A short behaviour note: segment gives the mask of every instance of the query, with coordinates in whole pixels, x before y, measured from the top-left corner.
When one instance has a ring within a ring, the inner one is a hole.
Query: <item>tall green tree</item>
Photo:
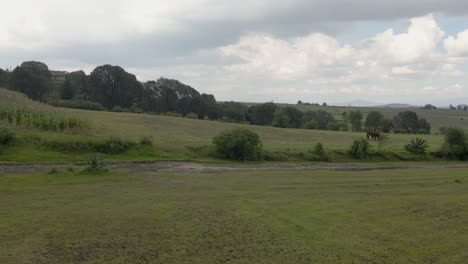
[[[88,76],[84,72],[80,70],[66,74],[64,83],[62,89],[61,98],[66,100],[75,99],[85,100],[89,100],[90,94],[89,86],[88,81]]]
[[[395,132],[402,133],[430,133],[431,127],[430,123],[425,119],[419,119],[417,113],[410,111],[405,111],[397,114],[393,119],[393,124]]]
[[[377,111],[373,111],[369,112],[365,120],[364,125],[367,131],[381,131],[384,124],[384,118],[383,114]]]
[[[47,65],[41,62],[33,61],[26,61],[28,62],[23,62],[20,66],[16,67],[11,74],[9,81],[8,87],[13,90],[19,91],[25,94],[29,97],[34,100],[43,100],[47,94],[51,91],[53,86],[51,80],[51,76]]]
[[[10,72],[4,70],[0,68],[0,87],[5,88],[8,84],[9,79],[10,75]]]
[[[271,125],[273,121],[275,112],[278,107],[274,103],[270,102],[268,103],[260,104],[249,107],[247,115],[247,118],[250,123],[250,124],[257,125]]]
[[[351,127],[352,131],[356,132],[360,132],[362,130],[363,114],[362,115],[361,111],[358,110],[356,111],[350,111],[348,115],[348,119],[351,125]]]
[[[107,108],[111,109],[116,106],[127,108],[131,107],[140,100],[142,93],[142,84],[136,79],[135,75],[129,73],[119,66],[104,65],[96,68],[91,72],[89,80],[91,89],[91,98],[92,100],[100,103]]]
[[[303,124],[303,119],[302,121],[303,114],[301,111],[294,107],[281,107],[283,108],[278,108],[275,113],[273,122],[273,126],[280,127],[297,128],[301,128]]]
[[[306,128],[316,129],[323,130],[327,130],[330,124],[334,122],[335,122],[335,118],[329,113],[325,111],[321,110],[314,111],[310,110],[304,113],[303,117],[303,121],[305,125]]]

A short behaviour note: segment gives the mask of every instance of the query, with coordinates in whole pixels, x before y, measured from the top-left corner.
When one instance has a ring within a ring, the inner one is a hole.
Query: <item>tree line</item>
[[[249,106],[238,102],[217,102],[214,95],[200,93],[195,89],[176,80],[164,78],[143,82],[138,81],[135,75],[129,73],[119,66],[107,65],[98,66],[88,76],[83,70],[66,73],[64,83],[58,83],[51,80],[51,74],[46,64],[34,61],[27,61],[18,66],[12,72],[0,70],[0,85],[23,93],[35,100],[50,102],[60,100],[59,106],[97,110],[124,111],[154,113],[172,113],[182,116],[188,116],[201,119],[222,120],[229,122],[248,123],[253,125],[270,126],[285,128],[298,128],[343,131],[374,131],[404,133],[430,133],[431,126],[427,120],[419,118],[415,112],[405,111],[398,114],[391,119],[387,119],[378,111],[369,112],[365,118],[361,111],[343,112],[340,117],[336,118],[328,112],[321,110],[303,112],[292,106],[281,106],[271,102]],[[309,105],[309,103],[300,102],[300,104]]]

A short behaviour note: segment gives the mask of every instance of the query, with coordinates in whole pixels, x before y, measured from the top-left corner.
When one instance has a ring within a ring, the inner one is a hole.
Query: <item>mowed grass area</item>
[[[90,176],[68,174],[0,175],[0,263],[413,263],[468,263],[468,169],[439,169],[435,170],[395,170],[358,172],[316,171],[254,171],[201,174],[180,174],[169,172],[111,172],[107,174]]]

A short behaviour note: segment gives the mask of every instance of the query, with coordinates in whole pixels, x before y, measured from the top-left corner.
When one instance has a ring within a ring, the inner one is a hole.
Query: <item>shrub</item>
[[[53,101],[49,103],[52,105],[58,107],[68,108],[79,109],[88,110],[101,111],[105,111],[106,109],[105,107],[100,104],[96,102],[89,101],[83,100],[56,100],[58,101]]]
[[[0,145],[6,145],[12,142],[15,138],[15,133],[11,130],[7,128],[0,128]]]
[[[51,168],[48,172],[49,175],[57,174],[58,172],[59,171],[55,168]]]
[[[320,142],[316,144],[311,151],[310,151],[313,156],[313,160],[326,161],[330,160],[329,159],[328,155],[322,143],[321,144]]]
[[[466,134],[462,129],[458,128],[452,128],[447,128],[445,135],[445,141],[442,150],[443,155],[448,158],[454,158],[462,160],[465,158],[467,151]]]
[[[148,137],[144,136],[146,137],[142,137],[139,141],[139,144],[143,146],[152,146],[153,143],[152,138]]]
[[[91,173],[97,173],[105,171],[104,166],[103,158],[97,155],[93,155],[89,156],[86,162],[86,167],[84,170],[84,172]]]
[[[429,146],[429,145],[425,139],[419,138],[415,138],[411,139],[410,143],[405,146],[405,148],[408,152],[416,154],[422,154],[426,153],[427,149]]]
[[[116,154],[128,151],[129,148],[131,147],[132,143],[127,141],[124,141],[118,138],[110,138],[96,146],[96,151],[101,153],[112,154]]]
[[[368,140],[361,138],[359,139],[354,140],[349,151],[349,153],[353,158],[358,159],[364,159],[368,157],[369,155],[370,149],[370,145],[368,141]]]
[[[217,153],[223,158],[237,160],[256,160],[260,159],[261,155],[262,145],[261,141],[258,135],[254,132],[248,129],[244,128],[236,128],[222,132],[212,140],[216,148]]]

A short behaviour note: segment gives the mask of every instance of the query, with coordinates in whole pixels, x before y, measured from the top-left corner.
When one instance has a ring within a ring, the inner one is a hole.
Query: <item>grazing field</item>
[[[468,169],[448,169],[412,170],[381,170],[358,172],[336,171],[265,171],[219,172],[195,174],[182,174],[171,172],[112,172],[102,175],[76,175],[71,173],[20,175],[0,175],[0,263],[286,263],[468,263],[468,212]]]
[[[91,111],[70,109],[56,108],[31,101],[25,97],[13,92],[0,89],[2,95],[0,99],[1,109],[8,109],[14,106],[21,105],[31,106],[38,111],[65,118],[71,117],[75,120],[80,120],[86,124],[85,129],[58,131],[51,129],[43,129],[27,126],[12,125],[18,135],[18,141],[0,152],[0,161],[9,162],[55,162],[82,161],[91,153],[84,151],[59,151],[49,146],[66,145],[75,145],[79,143],[114,138],[119,138],[126,140],[137,141],[143,137],[153,138],[153,146],[133,149],[125,153],[105,155],[107,159],[118,160],[184,160],[215,161],[204,150],[212,144],[212,138],[222,131],[230,128],[242,126],[250,128],[259,134],[266,151],[296,156],[311,150],[314,144],[320,142],[324,145],[326,150],[344,153],[348,150],[353,140],[361,137],[365,137],[365,133],[360,133],[278,128],[257,126],[157,115]],[[381,144],[373,142],[372,146],[374,150],[395,153],[408,156],[404,148],[415,135],[397,134],[387,134],[387,139]],[[432,122],[433,126],[458,125],[464,127],[465,120],[457,122],[454,114],[463,115],[467,112],[459,111],[437,110],[417,110]],[[443,135],[417,135],[427,140],[429,144],[429,151],[437,151],[441,148],[443,141]],[[341,113],[342,108],[328,107],[324,110]],[[347,161],[345,156],[340,156],[335,159],[341,161]],[[387,110],[396,113],[400,110],[393,109]],[[413,159],[409,156],[402,159]]]

